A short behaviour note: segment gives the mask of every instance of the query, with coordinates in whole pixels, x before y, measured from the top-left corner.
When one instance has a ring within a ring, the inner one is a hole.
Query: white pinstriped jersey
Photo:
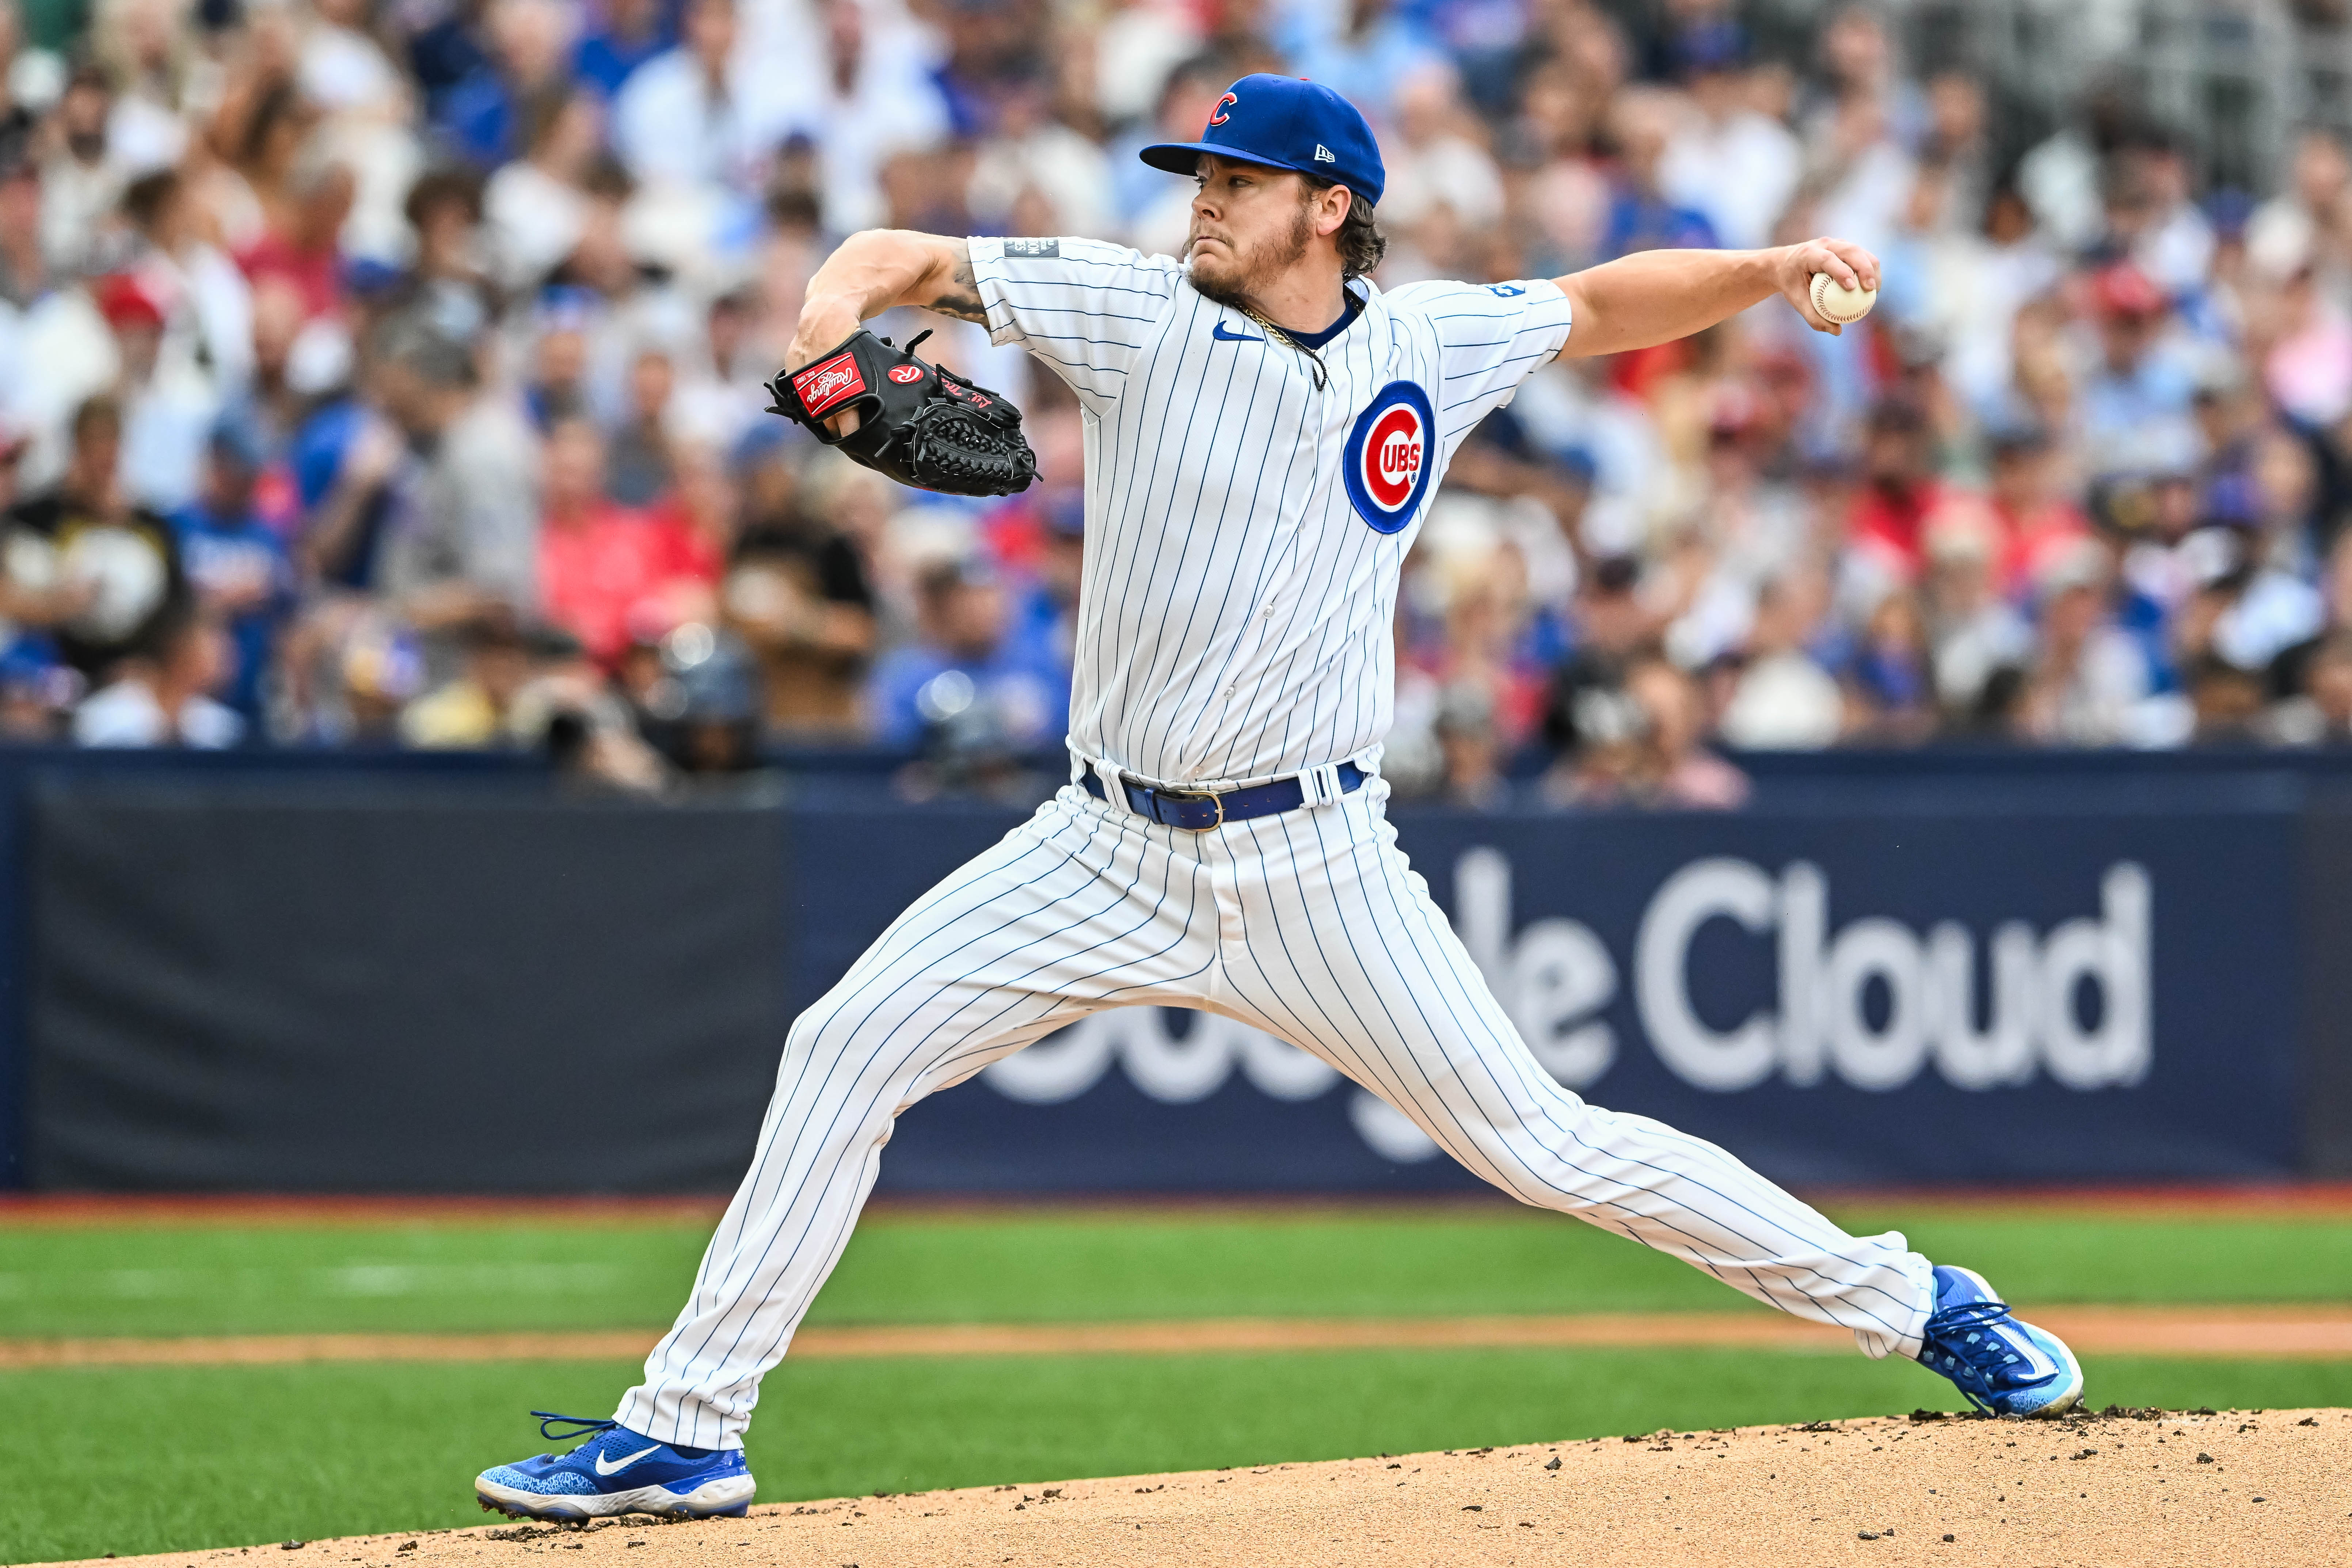
[[[969,249],[993,342],[1024,345],[1075,389],[1085,415],[1087,479],[1086,558],[1076,644],[1070,745],[1149,781],[1179,784],[1248,784],[1363,755],[1391,724],[1394,676],[1392,623],[1401,567],[1439,476],[1462,438],[1567,342],[1570,306],[1552,282],[1412,284],[1389,294],[1360,281],[1363,310],[1320,351],[1326,385],[1307,355],[1192,288],[1183,263],[1093,240],[973,239]]]
[[[765,1373],[777,1363],[847,1243],[901,1111],[1093,1013],[1132,1005],[1204,1008],[1308,1054],[1401,1113],[1465,1167],[1516,1197],[1633,1237],[1793,1315],[1849,1328],[1867,1354],[1916,1356],[1937,1292],[1930,1263],[1895,1233],[1856,1238],[1714,1146],[1645,1119],[1592,1108],[1549,1076],[1397,845],[1382,784],[1194,832],[1157,824],[1073,784],[909,907],[793,1026],[752,1163],[705,1253],[691,1297],[614,1415],[624,1429],[668,1443],[740,1447]],[[1072,733],[1075,748],[1161,783],[1246,783],[1345,760],[1374,748],[1391,721],[1392,611],[1401,563],[1436,479],[1462,437],[1567,340],[1568,302],[1552,284],[1421,284],[1379,295],[1322,352],[1329,382],[1318,389],[1307,357],[1193,290],[1178,263],[1088,241],[971,241],[975,274],[998,342],[1024,343],[1076,387],[1087,416],[1087,517]]]

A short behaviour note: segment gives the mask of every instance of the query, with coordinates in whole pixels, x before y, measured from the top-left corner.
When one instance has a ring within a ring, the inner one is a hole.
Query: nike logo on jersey
[[[1213,327],[1213,337],[1218,341],[1239,342],[1265,342],[1265,338],[1229,331],[1224,322],[1220,321]]]
[[[604,1456],[600,1454],[595,1460],[594,1468],[599,1476],[609,1476],[624,1469],[651,1454],[656,1452],[660,1445],[655,1444],[614,1462],[608,1464]]]

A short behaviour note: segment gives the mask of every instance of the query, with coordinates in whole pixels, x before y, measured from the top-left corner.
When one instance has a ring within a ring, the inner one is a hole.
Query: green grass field
[[[1956,1406],[1950,1386],[1913,1366],[1806,1354],[1670,1351],[1405,1351],[1163,1357],[1091,1356],[789,1363],[768,1380],[750,1445],[762,1500],[1290,1459]],[[628,1363],[548,1363],[75,1369],[0,1373],[0,1407],[21,1454],[0,1523],[0,1563],[475,1522],[467,1481],[484,1465],[546,1447],[522,1413],[531,1406],[603,1415],[636,1370]],[[812,1320],[825,1322],[1073,1321],[1230,1315],[1390,1315],[1739,1309],[1744,1300],[1684,1267],[1586,1226],[1503,1206],[1423,1211],[1026,1213],[944,1218],[879,1215],[860,1231]],[[0,1228],[0,1337],[659,1327],[676,1309],[705,1237],[698,1223],[538,1221]],[[1854,1229],[1901,1228],[1921,1250],[1979,1266],[2019,1302],[2336,1301],[2352,1298],[2352,1220],[2148,1217],[1930,1210],[1839,1214]],[[2167,1405],[2352,1404],[2352,1364],[2102,1358],[2090,1368],[2097,1401]]]
[[[1307,1316],[1736,1310],[1747,1302],[1694,1270],[1602,1231],[1512,1205],[1445,1210],[1237,1214],[1189,1210],[922,1217],[879,1215],[862,1226],[809,1320],[824,1323],[1097,1321],[1231,1315]],[[0,1229],[0,1337],[661,1327],[674,1315],[709,1232],[701,1222],[474,1222]],[[1932,1257],[1970,1261],[2019,1302],[2339,1301],[2352,1296],[2352,1222],[2324,1218],[2118,1218],[1930,1211],[1839,1213],[1857,1234],[1896,1228]]]

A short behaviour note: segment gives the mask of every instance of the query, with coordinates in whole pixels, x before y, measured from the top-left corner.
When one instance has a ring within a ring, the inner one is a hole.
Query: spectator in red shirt
[[[2056,549],[2090,536],[2093,529],[2084,512],[2063,496],[2056,482],[2054,455],[2047,429],[2037,422],[2008,425],[1992,431],[1990,510],[1998,531],[1997,571],[2003,593],[2022,600],[2029,594],[2037,566]]]
[[[635,636],[660,636],[681,619],[681,609],[696,603],[707,605],[715,566],[709,546],[690,532],[688,521],[675,510],[656,516],[618,505],[604,497],[604,445],[593,424],[577,417],[560,422],[550,434],[544,462],[544,510],[539,571],[547,617],[577,637],[593,659],[609,668],[617,664]]]
[[[341,258],[337,237],[352,209],[356,189],[353,173],[343,163],[307,155],[289,181],[290,201],[283,222],[275,224],[236,258],[247,277],[256,284],[279,278],[292,284],[302,299],[306,321],[340,315],[343,305]]]
[[[687,446],[675,454],[675,482],[669,493],[650,513],[656,526],[667,534],[669,563],[674,574],[716,590],[736,541],[741,500],[738,486],[723,462],[709,450]],[[697,608],[690,618],[709,618],[712,613]]]
[[[1857,493],[1848,521],[1847,536],[1853,546],[1870,555],[1897,581],[1906,584],[1916,581],[1922,564],[1924,523],[1941,498],[1941,486],[1933,473],[1930,428],[1922,410],[1906,401],[1890,399],[1874,408],[1869,417],[1864,454],[1864,482]]]

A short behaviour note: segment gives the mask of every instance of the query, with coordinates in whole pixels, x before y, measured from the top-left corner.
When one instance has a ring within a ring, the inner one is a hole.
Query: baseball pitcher
[[[1073,388],[1083,407],[1087,485],[1084,564],[1069,728],[1071,781],[1031,819],[917,901],[793,1027],[751,1166],[705,1254],[689,1300],[612,1416],[541,1431],[586,1442],[482,1473],[476,1490],[488,1507],[550,1520],[625,1512],[741,1514],[754,1493],[740,1446],[760,1387],[843,1252],[902,1110],[1099,1008],[1157,1004],[1220,1012],[1310,1051],[1411,1118],[1450,1155],[1511,1196],[1627,1235],[1790,1314],[1850,1329],[1865,1354],[1916,1357],[1994,1413],[2058,1413],[2081,1399],[2082,1368],[2058,1339],[2014,1318],[1981,1277],[1912,1252],[1899,1233],[1855,1237],[1706,1141],[1582,1101],[1538,1067],[1395,841],[1379,764],[1394,678],[1391,628],[1401,569],[1431,492],[1461,439],[1547,360],[1633,350],[1689,335],[1777,293],[1824,331],[1810,280],[1874,289],[1876,258],[1836,238],[1755,252],[1652,251],[1554,279],[1373,287],[1384,168],[1364,118],[1328,88],[1253,74],[1223,94],[1198,142],[1146,147],[1144,161],[1198,179],[1186,255],[1171,259],[1087,239],[954,239],[893,231],[852,236],[812,279],[777,403],[866,461],[919,483],[992,494],[1025,481],[1028,449],[986,388],[924,382],[858,323],[903,304],[986,325],[995,342],[1022,344]]]

